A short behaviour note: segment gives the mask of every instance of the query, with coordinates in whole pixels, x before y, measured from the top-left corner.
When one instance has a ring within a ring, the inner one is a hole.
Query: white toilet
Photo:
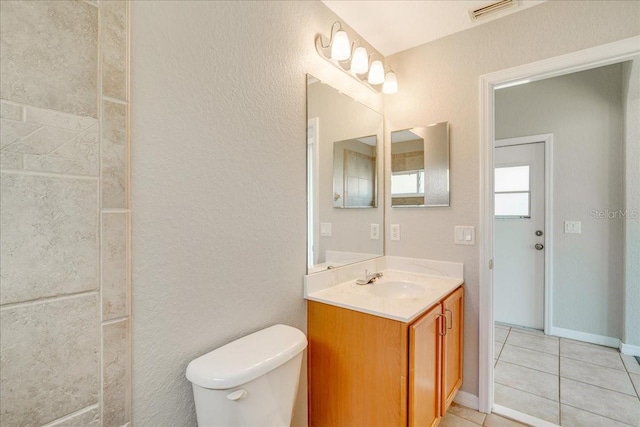
[[[297,393],[303,352],[307,344],[306,336],[298,329],[284,325],[274,325],[225,345],[194,360],[187,366],[186,377],[192,383],[198,423],[199,427],[238,427],[242,426],[269,427],[289,427]]]

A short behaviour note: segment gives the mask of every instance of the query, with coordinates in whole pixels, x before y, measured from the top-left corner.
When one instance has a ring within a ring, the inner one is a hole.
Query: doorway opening
[[[498,72],[489,74],[481,77],[481,199],[480,212],[484,238],[480,252],[480,330],[479,409],[484,412],[490,412],[497,407],[494,403],[494,341],[495,337],[500,331],[494,331],[495,311],[494,301],[496,296],[494,263],[496,254],[494,206],[495,201],[494,174],[496,165],[494,161],[495,119],[494,110],[495,106],[494,89],[555,77],[626,61],[632,59],[640,54],[640,36],[625,40]],[[503,414],[534,425],[556,425],[557,423],[543,421],[537,417],[528,417],[513,410],[512,414],[504,411]],[[544,328],[548,329],[552,324],[547,319],[548,313],[545,317]],[[547,225],[546,230],[542,230],[545,234],[551,229]],[[545,287],[552,283],[545,280]],[[545,242],[549,241],[547,234]],[[551,305],[545,304],[546,309]]]

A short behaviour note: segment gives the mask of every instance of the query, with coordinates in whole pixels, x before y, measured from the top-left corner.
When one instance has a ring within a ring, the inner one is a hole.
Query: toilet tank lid
[[[286,325],[278,324],[238,339],[201,356],[191,362],[187,367],[186,376],[188,380],[202,387],[212,389],[226,389],[233,388],[253,380],[280,366],[296,356],[305,349],[307,342],[305,335],[300,330]]]

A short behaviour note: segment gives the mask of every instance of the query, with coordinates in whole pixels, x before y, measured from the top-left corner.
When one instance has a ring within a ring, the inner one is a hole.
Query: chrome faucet
[[[364,285],[369,284],[374,282],[379,278],[383,277],[383,273],[381,272],[370,274],[368,274],[368,270],[365,270],[365,278],[363,279],[357,279],[356,282],[357,285]]]

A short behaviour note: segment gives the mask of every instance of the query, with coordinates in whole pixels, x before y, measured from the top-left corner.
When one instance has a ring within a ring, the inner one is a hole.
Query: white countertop
[[[384,270],[382,278],[376,280],[373,284],[363,285],[357,285],[355,280],[350,280],[306,294],[306,299],[336,306],[408,323],[414,320],[463,283],[463,278],[431,275],[395,270]],[[371,293],[372,288],[389,282],[409,282],[420,286],[426,289],[424,293],[414,297],[399,298],[379,297]]]

